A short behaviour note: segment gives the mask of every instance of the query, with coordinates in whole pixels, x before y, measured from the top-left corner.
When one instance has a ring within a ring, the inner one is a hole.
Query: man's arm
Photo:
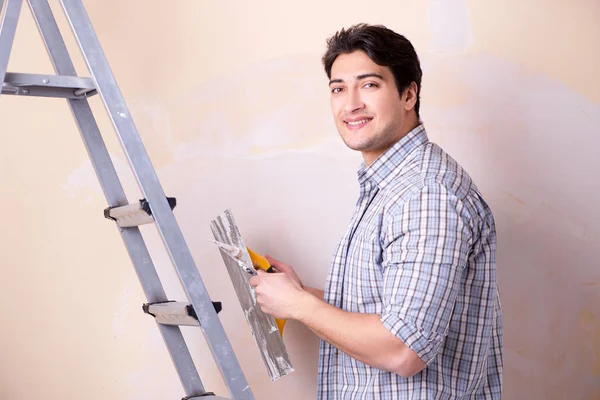
[[[413,376],[427,366],[418,356],[399,339],[390,333],[381,322],[379,315],[347,312],[333,306],[312,296],[306,296],[298,312],[296,319],[307,326],[319,337],[354,358],[373,367],[392,372],[405,377]]]
[[[309,287],[303,286],[303,289],[311,294],[315,297],[320,300],[324,300],[324,291],[322,290],[317,289]]]
[[[401,341],[391,334],[382,324],[377,314],[362,314],[346,312],[324,302],[324,291],[306,286],[304,286],[292,267],[267,255],[270,263],[279,271],[285,274],[298,284],[304,291],[313,296],[304,296],[297,302],[295,319],[304,324],[318,336],[358,360],[371,366],[396,373],[402,376],[410,376],[423,369],[425,365],[420,358]]]
[[[366,364],[404,376],[410,376],[422,370],[436,355],[443,344],[460,285],[463,270],[466,264],[471,239],[468,224],[469,217],[461,200],[441,186],[434,184],[424,188],[391,214],[385,224],[382,234],[383,309],[381,315],[348,312],[337,308],[317,298],[304,289],[299,279],[292,279],[286,274],[268,274],[259,272],[259,276],[251,278],[250,284],[256,288],[257,301],[263,311],[278,318],[299,320],[324,340],[349,355]]]
[[[269,274],[259,269],[258,275],[250,279],[250,284],[255,287],[257,301],[263,312],[280,319],[295,319],[309,327],[315,334],[358,360],[377,368],[390,371],[403,376],[411,376],[425,367],[425,363],[399,339],[394,336],[383,325],[378,315],[346,312],[329,304],[318,298],[324,292],[315,289],[311,289],[316,295],[303,288],[300,282],[285,273]]]

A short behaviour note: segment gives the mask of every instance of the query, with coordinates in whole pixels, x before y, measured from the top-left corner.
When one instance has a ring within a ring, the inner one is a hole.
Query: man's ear
[[[411,82],[410,84],[405,90],[403,94],[403,99],[405,102],[405,110],[408,111],[412,110],[415,106],[417,101],[417,94],[418,88],[415,82]]]

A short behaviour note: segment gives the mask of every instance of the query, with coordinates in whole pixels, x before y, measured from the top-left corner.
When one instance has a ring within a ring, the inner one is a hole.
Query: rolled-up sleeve
[[[382,234],[382,265],[384,277],[383,300],[384,305],[381,320],[384,326],[417,354],[425,363],[429,363],[437,355],[446,336],[469,253],[471,238],[468,213],[462,200],[438,183],[425,186],[406,201],[389,210],[389,214],[384,216]]]

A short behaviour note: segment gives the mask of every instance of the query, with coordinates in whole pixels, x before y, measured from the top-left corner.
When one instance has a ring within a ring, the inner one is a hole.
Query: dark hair
[[[385,67],[389,67],[394,77],[400,96],[413,81],[417,86],[417,100],[414,108],[418,117],[419,113],[421,84],[422,73],[418,56],[411,42],[403,36],[381,25],[356,24],[346,29],[342,29],[327,39],[327,50],[322,59],[326,74],[330,78],[333,63],[339,55],[349,53],[360,50],[367,54],[374,63]]]

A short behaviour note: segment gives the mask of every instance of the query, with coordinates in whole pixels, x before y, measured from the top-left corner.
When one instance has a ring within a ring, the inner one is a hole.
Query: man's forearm
[[[321,300],[324,300],[324,291],[322,290],[317,289],[309,287],[303,287],[303,289],[311,294]]]
[[[318,296],[307,296],[301,307],[297,319],[311,329],[317,336],[338,348],[345,353],[358,360],[373,367],[404,375],[407,370],[405,363],[407,352],[413,352],[402,341],[393,335],[383,326],[378,315],[347,312],[333,306],[317,298]]]

